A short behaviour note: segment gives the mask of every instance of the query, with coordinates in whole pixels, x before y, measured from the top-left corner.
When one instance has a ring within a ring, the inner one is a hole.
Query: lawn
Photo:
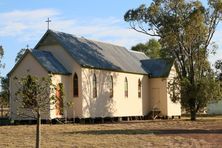
[[[215,147],[222,146],[222,118],[220,117],[217,118],[213,117],[204,117],[195,122],[192,122],[185,119],[177,120],[134,121],[104,124],[86,124],[46,125],[42,125],[42,147],[48,148],[53,147],[97,147],[168,147]],[[0,147],[34,147],[35,143],[35,125],[18,125],[16,126],[0,126]]]

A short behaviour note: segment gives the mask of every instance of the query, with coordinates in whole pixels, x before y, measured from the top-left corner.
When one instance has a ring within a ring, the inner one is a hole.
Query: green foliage
[[[15,59],[16,64],[21,58],[25,52],[27,50],[31,50],[33,49],[23,48],[17,53],[17,55]]]
[[[179,100],[183,108],[190,112],[197,112],[205,108],[207,104],[211,102],[211,101],[220,100],[222,95],[221,87],[222,85],[221,81],[220,81],[214,77],[214,74],[210,74],[197,80],[195,84],[196,85],[191,84],[189,80],[190,79],[184,78],[183,80],[175,79],[169,82],[168,84],[168,88],[170,91],[170,98],[171,96],[173,102],[178,102]]]
[[[8,104],[8,92],[6,88],[5,90],[5,86],[7,82],[6,82],[5,78],[1,78],[1,83],[2,87],[1,85],[2,89],[1,87],[0,98],[0,105],[2,105],[7,106]],[[0,68],[4,68],[5,65],[1,63],[3,62],[1,61],[3,57],[4,53],[4,50],[2,46],[0,44]]]
[[[217,77],[221,82],[222,80],[222,60],[217,60],[215,63],[215,67],[217,71],[216,70]]]
[[[5,64],[1,64],[3,63],[1,61],[4,55],[4,50],[2,46],[0,44],[0,68],[4,68]]]
[[[153,58],[159,58],[163,56],[163,54],[161,52],[161,45],[158,41],[154,39],[150,39],[147,43],[144,44],[140,43],[135,46],[132,47],[132,50],[137,51],[139,51],[145,53],[148,57]]]
[[[9,81],[8,77],[2,77],[1,80],[1,85],[0,100],[0,105],[7,106],[9,106]]]
[[[41,121],[41,117],[42,113],[49,114],[50,110],[54,110],[55,108],[50,107],[52,106],[56,106],[57,101],[59,101],[59,99],[63,100],[64,96],[63,87],[62,83],[59,83],[56,87],[52,82],[52,76],[46,77],[36,77],[31,75],[27,75],[27,76],[20,78],[14,78],[16,79],[18,88],[15,94],[16,95],[17,109],[17,113],[19,116],[33,118],[37,120],[36,133],[36,148],[40,147],[41,127],[40,129]],[[56,94],[56,89],[60,89],[58,91],[60,91],[60,98],[57,98]]]
[[[16,101],[18,104],[18,106],[17,111],[18,115],[30,117],[30,112],[34,113],[33,115],[32,113],[32,118],[37,118],[37,112],[41,111],[42,112],[48,112],[50,109],[50,105],[56,104],[55,103],[56,99],[54,93],[56,88],[51,82],[51,76],[49,77],[41,77],[41,78],[29,75],[26,76],[21,78],[15,78],[15,80],[17,80],[18,85],[17,83],[18,88],[16,94],[15,92],[16,97]],[[28,110],[29,112],[26,111]]]
[[[208,101],[212,99],[217,99],[218,90],[220,90],[215,80],[215,75],[212,71],[208,59],[208,55],[215,52],[214,45],[211,49],[212,42],[211,41],[217,26],[222,18],[222,0],[208,0],[208,4],[207,7],[197,0],[193,1],[179,0],[153,0],[150,6],[142,5],[138,8],[127,11],[124,17],[125,21],[129,22],[132,29],[150,36],[155,36],[160,38],[159,41],[162,46],[162,50],[175,59],[175,65],[178,76],[178,81],[181,86],[181,95],[177,92],[174,93],[172,100],[179,100],[187,110],[191,112],[191,119],[196,120],[196,112],[205,107]]]

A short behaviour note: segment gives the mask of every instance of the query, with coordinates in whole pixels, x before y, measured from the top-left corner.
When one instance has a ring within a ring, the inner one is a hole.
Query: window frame
[[[128,98],[128,81],[127,77],[125,77],[124,86],[124,96]]]
[[[138,79],[138,98],[141,98],[142,94],[142,83],[140,79]]]
[[[112,98],[113,98],[114,91],[113,90],[113,77],[114,76],[110,75],[109,80],[109,94],[110,92],[109,97]]]
[[[95,73],[93,75],[93,81],[92,79],[93,85],[93,98],[96,98],[97,96],[97,79]]]
[[[77,73],[75,73],[73,77],[73,97],[78,97],[79,95],[79,90],[78,77]]]

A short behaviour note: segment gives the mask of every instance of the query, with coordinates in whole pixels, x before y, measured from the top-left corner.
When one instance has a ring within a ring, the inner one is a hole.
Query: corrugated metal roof
[[[169,74],[172,66],[173,66],[174,60],[172,59],[150,59],[146,60],[141,60],[141,61],[143,68],[150,72],[150,77],[154,78],[163,77],[168,77]]]
[[[143,74],[147,74],[147,71],[143,69],[140,62],[130,51],[123,47],[106,43],[95,41],[90,40],[83,38],[79,38],[73,35],[61,32],[60,32],[49,30],[49,33],[53,35],[68,52],[81,66],[86,67],[96,68],[103,69],[119,71],[137,73]],[[145,55],[140,54],[140,59],[142,56],[144,60],[145,56]]]
[[[137,58],[135,59],[139,61],[142,60],[148,59],[150,58],[146,56],[145,53],[137,51],[129,50],[131,55],[135,58]]]
[[[68,72],[64,66],[53,56],[50,52],[37,50],[32,50],[31,53],[42,66],[49,72],[56,74],[70,74],[70,72]]]
[[[56,31],[48,30],[36,46],[35,48],[38,48],[47,36],[50,35],[55,38],[55,39],[71,56],[74,60],[82,66],[85,67],[108,70],[125,72],[143,74],[148,74],[154,77],[167,77],[170,71],[173,64],[173,60],[165,59],[149,59],[144,53],[135,51],[127,50],[126,48],[112,44],[95,41],[89,40],[84,38],[80,38],[75,36],[74,35]]]

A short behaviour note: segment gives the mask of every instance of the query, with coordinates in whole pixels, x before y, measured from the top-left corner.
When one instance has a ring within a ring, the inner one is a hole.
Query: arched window
[[[125,78],[124,89],[125,93],[125,97],[128,97],[128,81],[126,77]]]
[[[140,78],[138,81],[138,97],[141,98],[141,90],[142,86]]]
[[[78,77],[76,73],[75,73],[73,77],[73,95],[74,97],[78,97]]]
[[[110,98],[114,97],[113,96],[113,78],[114,77],[110,76],[109,84]]]
[[[93,98],[96,98],[97,96],[97,84],[96,75],[94,73],[93,78]]]

